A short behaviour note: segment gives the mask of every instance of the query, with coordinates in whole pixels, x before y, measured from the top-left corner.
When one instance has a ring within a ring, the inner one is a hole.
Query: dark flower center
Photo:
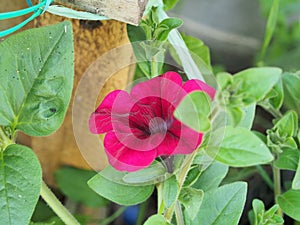
[[[155,117],[151,119],[149,123],[149,130],[151,134],[162,133],[166,133],[169,127],[166,121],[159,117]]]

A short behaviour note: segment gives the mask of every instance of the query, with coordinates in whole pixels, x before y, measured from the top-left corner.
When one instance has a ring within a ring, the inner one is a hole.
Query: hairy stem
[[[179,201],[177,201],[176,204],[175,209],[175,213],[177,224],[178,225],[184,225],[184,220],[183,218],[181,206]]]
[[[258,165],[256,166],[257,170],[267,185],[268,185],[271,190],[274,190],[274,186],[273,182],[267,173],[261,165]]]
[[[41,196],[44,200],[52,209],[57,215],[65,224],[72,225],[80,225],[80,224],[75,218],[62,204],[56,197],[53,193],[45,183],[43,180],[41,188],[41,192],[40,194]]]
[[[197,153],[197,151],[194,151],[194,153],[186,156],[186,158],[180,171],[177,176],[178,184],[178,192],[176,198],[176,199],[169,209],[167,209],[165,215],[166,220],[170,222],[173,216],[175,208],[178,201],[177,201],[182,188],[186,177],[188,173],[193,162],[193,160]]]
[[[157,190],[157,195],[158,197],[157,202],[157,206],[158,214],[162,214],[164,209],[164,205],[162,193],[163,191],[163,185],[162,183],[158,183],[156,186]]]
[[[277,202],[277,198],[281,193],[281,182],[280,169],[276,168],[273,164],[272,169],[273,167],[273,172],[274,188],[274,197],[276,202]],[[277,213],[278,215],[282,217],[283,215],[283,213],[280,207],[279,206]]]

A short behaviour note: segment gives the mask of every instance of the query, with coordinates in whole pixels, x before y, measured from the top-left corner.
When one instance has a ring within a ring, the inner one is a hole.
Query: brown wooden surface
[[[68,6],[73,7],[96,14],[103,15],[109,18],[114,19],[135,25],[138,25],[141,19],[146,6],[148,0],[56,0],[54,1]]]
[[[68,165],[81,168],[92,168],[98,170],[103,169],[107,164],[106,156],[103,151],[91,152],[89,158],[89,163],[83,158],[78,148],[73,135],[72,118],[71,114],[73,99],[72,100],[66,118],[61,128],[51,136],[45,137],[28,137],[25,135],[20,135],[18,141],[31,147],[37,154],[43,169],[43,175],[46,182],[52,185],[55,184],[53,174],[56,169],[64,165]],[[75,52],[75,78],[73,96],[78,83],[89,66],[97,60],[102,55],[117,47],[129,43],[126,31],[126,24],[121,22],[111,20],[109,21],[87,21],[71,20],[73,25]],[[105,82],[105,86],[101,91],[99,99],[103,98],[109,91],[116,89],[123,89],[131,78],[132,74],[132,70],[129,66],[117,71],[107,82],[107,73],[101,73],[98,82],[92,82],[89,87],[92,89],[100,89],[100,83]],[[132,49],[128,47],[115,55],[99,64],[97,70],[104,71],[115,66],[120,60],[124,64],[129,64],[133,57]],[[37,19],[34,23],[29,24],[26,28],[43,26],[53,24],[65,20],[65,18],[46,13]],[[25,1],[15,0],[5,1],[5,4],[1,3],[1,11],[15,10],[27,7]],[[14,20],[6,20],[0,27],[1,29],[9,27],[22,21],[25,17]],[[93,146],[89,145],[89,149],[85,151],[93,150]],[[92,112],[94,109],[88,108]],[[82,135],[87,135],[84,131]],[[94,162],[90,161],[94,158]]]
[[[72,20],[73,25],[75,52],[75,81],[73,95],[78,83],[82,76],[89,66],[105,53],[119,46],[129,42],[127,36],[125,23],[114,21],[84,21]],[[71,104],[63,125],[55,134],[48,137],[40,138],[31,138],[31,147],[36,151],[40,159],[46,179],[49,183],[53,183],[53,171],[62,165],[69,165],[81,168],[90,168],[90,166],[98,170],[102,169],[108,164],[104,152],[91,153],[90,157],[95,158],[97,164],[93,163],[93,165],[88,164],[81,154],[74,139],[72,123]],[[131,78],[131,71],[128,66],[120,71],[107,81],[100,95],[103,96],[113,89],[123,89]],[[36,21],[36,26],[42,26],[58,22],[64,20],[63,18],[46,13]],[[133,52],[126,52],[125,59],[129,62],[133,56]],[[99,89],[97,82],[89,84],[91,89]],[[83,149],[83,151],[88,151],[91,149]],[[108,77],[103,77],[102,82]],[[112,57],[110,61],[115,61]],[[93,146],[89,146],[92,150]],[[73,100],[72,98],[71,103],[72,105]]]

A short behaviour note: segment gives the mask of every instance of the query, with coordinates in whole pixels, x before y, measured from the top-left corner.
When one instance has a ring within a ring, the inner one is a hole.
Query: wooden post
[[[72,7],[93,13],[106,16],[111,19],[122,21],[129,24],[138,25],[141,19],[146,6],[148,0],[56,0],[55,2],[68,6]]]

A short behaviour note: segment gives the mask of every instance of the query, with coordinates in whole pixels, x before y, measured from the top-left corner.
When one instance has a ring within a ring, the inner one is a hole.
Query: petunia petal
[[[168,155],[173,155],[176,148],[178,144],[179,140],[179,138],[178,137],[173,135],[172,133],[168,132],[165,137],[162,143],[156,148],[158,157],[159,156]]]
[[[189,154],[193,152],[200,144],[202,140],[203,134],[195,131],[187,126],[183,124],[179,121],[175,119],[174,120],[171,127],[169,128],[169,132],[173,134],[174,136],[178,138],[178,143],[172,154]]]
[[[183,85],[183,89],[188,93],[195,91],[202,91],[206,93],[213,99],[216,91],[214,91],[216,90],[205,83],[199,80],[192,79],[194,80],[189,80]]]
[[[120,142],[114,132],[110,132],[108,133],[107,133],[104,140],[104,144],[105,150],[108,156],[109,163],[116,169],[120,171],[125,171],[132,172],[140,169],[145,168],[151,164],[156,157],[157,156],[156,151],[157,150],[143,151],[139,151],[133,150],[125,146],[124,144]]]
[[[124,117],[124,116],[121,115],[127,115],[130,110],[130,107],[132,107],[132,103],[130,95],[126,92],[121,90],[118,90],[111,92],[106,96],[102,102],[98,107],[94,113],[92,113],[89,122],[90,131],[97,134],[104,133],[113,130],[113,120]]]

